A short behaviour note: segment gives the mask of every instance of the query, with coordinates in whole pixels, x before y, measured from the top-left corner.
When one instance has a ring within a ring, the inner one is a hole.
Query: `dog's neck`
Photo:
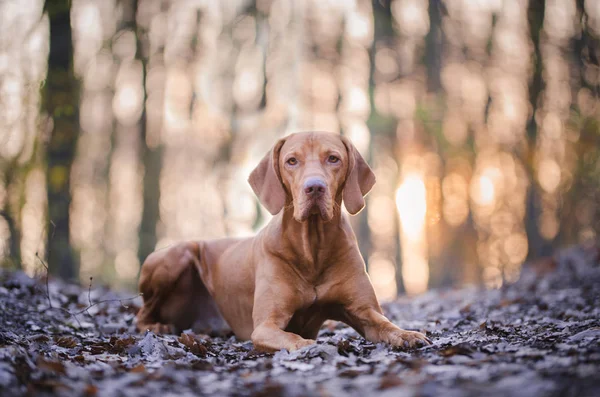
[[[341,239],[338,238],[340,233],[344,233],[342,225],[343,219],[341,212],[338,210],[335,211],[332,219],[326,222],[322,219],[320,215],[311,215],[306,221],[300,222],[293,217],[294,208],[291,205],[283,210],[281,233],[285,252],[292,254],[293,258],[288,258],[298,267],[300,271],[305,270],[312,274],[319,274],[332,258],[331,257],[332,253],[337,252],[337,245]],[[340,208],[341,200],[337,207]]]

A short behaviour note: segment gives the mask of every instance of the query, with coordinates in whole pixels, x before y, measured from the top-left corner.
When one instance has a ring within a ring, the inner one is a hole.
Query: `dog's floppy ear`
[[[279,156],[281,148],[286,140],[281,138],[268,153],[264,157],[250,175],[248,181],[260,201],[273,216],[282,210],[285,204],[286,194],[281,179],[279,171]]]
[[[346,137],[341,136],[342,141],[346,147],[349,161],[347,174],[343,192],[343,199],[346,209],[350,214],[354,215],[361,211],[365,205],[364,197],[372,188],[376,181],[376,177],[369,166],[355,147]]]

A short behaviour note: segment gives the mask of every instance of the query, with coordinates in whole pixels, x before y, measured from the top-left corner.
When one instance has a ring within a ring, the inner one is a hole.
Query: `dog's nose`
[[[306,180],[303,185],[305,193],[309,196],[313,197],[317,197],[323,195],[327,188],[326,183],[321,178],[315,177],[311,177]]]

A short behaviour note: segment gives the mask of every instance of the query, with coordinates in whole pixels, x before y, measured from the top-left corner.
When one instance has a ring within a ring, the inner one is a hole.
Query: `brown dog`
[[[275,217],[253,238],[189,242],[179,244],[151,254],[143,264],[139,287],[144,299],[144,305],[138,314],[138,329],[159,332],[177,332],[191,327],[195,330],[218,329],[229,325],[239,339],[251,339],[257,349],[268,351],[283,349],[291,351],[313,343],[321,326],[327,318],[346,322],[371,342],[383,342],[402,347],[414,347],[430,343],[422,333],[402,330],[384,317],[373,290],[348,219],[341,211],[342,200],[350,214],[356,214],[365,206],[364,197],[375,183],[375,175],[352,144],[345,137],[331,133],[309,132],[290,135],[278,141],[250,175],[249,182],[262,203]]]

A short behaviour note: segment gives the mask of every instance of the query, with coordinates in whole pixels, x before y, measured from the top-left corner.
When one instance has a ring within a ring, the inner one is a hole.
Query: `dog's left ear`
[[[346,209],[350,214],[354,215],[361,211],[365,205],[364,197],[372,188],[376,181],[375,175],[369,166],[355,147],[346,137],[341,136],[342,141],[346,147],[349,161],[347,174],[343,192],[343,199]]]
[[[285,141],[282,137],[264,157],[250,175],[248,181],[260,201],[272,215],[279,213],[285,204],[286,195],[281,178],[279,170],[279,157],[281,148]]]

